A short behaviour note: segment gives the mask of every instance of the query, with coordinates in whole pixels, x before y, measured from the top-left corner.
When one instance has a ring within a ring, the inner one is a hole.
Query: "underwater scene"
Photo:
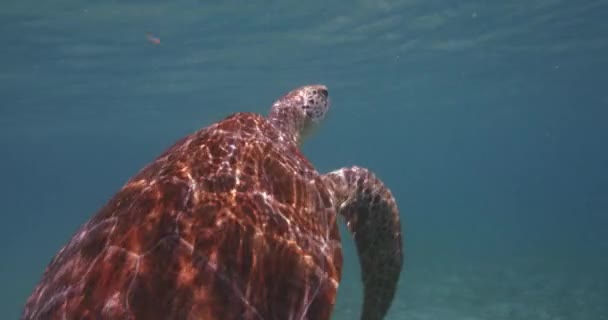
[[[341,241],[319,245],[320,251],[341,243],[343,263],[333,311],[322,285],[306,287],[307,297],[325,297],[317,302],[284,298],[289,314],[313,319],[329,309],[333,320],[360,319],[363,303],[390,303],[385,319],[424,320],[608,320],[608,22],[608,0],[455,1],[389,0],[317,1],[221,1],[177,0],[173,1],[5,0],[0,2],[0,156],[2,220],[0,227],[0,319],[19,319],[53,257],[73,238],[94,247],[95,228],[77,233],[132,177],[182,138],[238,112],[255,112],[272,124],[272,104],[288,92],[305,85],[319,84],[313,96],[304,98],[306,120],[292,122],[296,126],[316,125],[296,145],[323,180],[332,171],[355,166],[368,169],[389,188],[399,211],[372,209],[385,204],[389,196],[375,188],[378,198],[358,203],[378,215],[363,228],[366,213],[356,217],[304,207],[311,204],[283,189],[294,211],[286,223],[291,229],[303,212],[319,212],[306,223],[338,229]],[[117,264],[93,280],[108,286],[122,272],[147,271],[142,259],[133,259],[130,264]],[[336,190],[349,187],[344,204],[364,192],[341,180],[334,187],[309,189],[311,196],[339,198]],[[68,273],[94,269],[119,248],[106,246],[106,258],[62,262]],[[384,223],[399,229],[402,243],[402,266],[384,254],[396,254],[398,239],[386,237],[390,230]],[[89,299],[90,291],[70,291],[59,285],[45,288],[54,300],[72,293]],[[392,300],[382,295],[390,288],[391,265],[401,269]],[[282,121],[282,136],[271,136],[272,145],[287,145],[291,132]],[[187,200],[160,188],[154,201]],[[310,279],[336,271],[326,264],[317,264]],[[252,306],[242,318],[265,319],[263,311]],[[297,150],[284,153],[261,153],[259,157],[296,157]],[[375,297],[364,297],[362,276],[367,278]],[[162,251],[158,261],[177,263],[178,257]],[[296,276],[265,281],[299,285]],[[251,144],[219,145],[238,153]],[[308,241],[316,241],[314,231],[298,231]],[[230,302],[216,302],[213,308],[230,309]],[[125,282],[117,294],[130,291],[134,285]],[[240,233],[225,233],[224,237],[238,242]],[[107,300],[106,307],[115,307],[123,300]],[[267,177],[296,179],[276,172]],[[266,268],[290,269],[275,262]],[[259,198],[270,202],[268,193],[259,192]],[[185,241],[172,248],[192,248]],[[174,307],[177,299],[158,303]],[[372,264],[362,267],[360,254]],[[302,254],[301,261],[320,258]],[[69,247],[63,257],[75,256]]]

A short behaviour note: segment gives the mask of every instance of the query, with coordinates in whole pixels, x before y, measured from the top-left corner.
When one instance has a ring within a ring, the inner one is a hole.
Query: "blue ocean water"
[[[266,112],[274,98],[300,84],[321,83],[328,85],[333,105],[326,123],[303,148],[320,172],[355,164],[371,168],[386,182],[397,198],[404,223],[406,263],[389,319],[555,319],[608,320],[608,23],[608,2],[548,0],[468,2],[406,0],[304,1],[74,1],[3,0],[0,4],[0,156],[2,220],[0,227],[0,308],[3,319],[17,319],[24,303],[51,257],[92,214],[135,172],[180,137],[236,111]],[[345,271],[333,319],[356,319],[362,298],[356,254],[344,227]],[[147,31],[162,40],[158,45],[146,40]]]

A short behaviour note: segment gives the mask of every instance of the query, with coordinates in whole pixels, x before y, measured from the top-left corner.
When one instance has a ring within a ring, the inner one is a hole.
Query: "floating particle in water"
[[[146,39],[151,43],[155,45],[161,44],[159,43],[161,42],[160,38],[157,37],[152,34],[153,33],[148,32],[147,34],[146,32]]]

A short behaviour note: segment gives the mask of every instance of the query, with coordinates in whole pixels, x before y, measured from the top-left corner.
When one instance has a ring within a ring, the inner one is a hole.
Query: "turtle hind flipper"
[[[354,238],[361,266],[362,279],[364,287],[364,299],[361,318],[366,320],[383,319],[392,304],[403,263],[403,247],[401,235],[401,226],[398,207],[389,189],[371,171],[357,166],[333,171],[323,176],[329,188],[333,191],[338,213],[344,217],[348,228]]]

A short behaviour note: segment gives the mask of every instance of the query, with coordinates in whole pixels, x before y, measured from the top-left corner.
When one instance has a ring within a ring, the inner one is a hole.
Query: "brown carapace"
[[[374,174],[361,167],[344,168],[320,175],[298,149],[302,140],[323,118],[329,107],[328,89],[320,84],[297,88],[276,101],[267,117],[252,113],[237,113],[183,138],[132,177],[72,238],[53,258],[25,305],[22,319],[223,319],[329,319],[335,303],[342,270],[342,252],[337,216],[343,216],[354,238],[359,256],[364,287],[363,319],[382,319],[392,303],[403,262],[401,228],[397,206],[391,193]]]

